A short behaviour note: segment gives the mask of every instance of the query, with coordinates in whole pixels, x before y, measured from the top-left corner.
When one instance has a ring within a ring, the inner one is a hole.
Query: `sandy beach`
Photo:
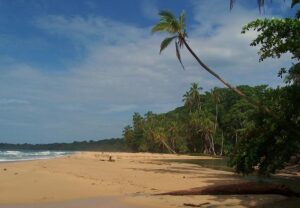
[[[244,179],[232,173],[223,171],[209,169],[197,165],[164,161],[167,159],[212,159],[209,157],[143,153],[117,153],[83,152],[65,157],[53,159],[10,163],[0,163],[0,208],[29,208],[38,207],[43,208],[64,207],[68,208],[79,207],[93,208],[96,207],[106,207],[110,208],[119,207],[163,208],[186,207],[183,203],[204,204],[200,207],[251,207],[283,199],[286,197],[275,195],[250,195],[228,196],[211,196],[207,195],[197,196],[157,196],[156,194],[165,192],[206,186],[216,184],[225,184],[235,182],[242,182]],[[113,162],[108,162],[109,156],[112,156]]]

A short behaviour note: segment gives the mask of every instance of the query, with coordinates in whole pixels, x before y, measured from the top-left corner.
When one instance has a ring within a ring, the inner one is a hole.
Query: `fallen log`
[[[185,206],[194,207],[199,207],[210,204],[209,202],[205,202],[207,203],[195,204],[190,203],[186,203],[182,204]]]
[[[287,186],[283,185],[272,184],[264,183],[249,182],[245,182],[243,183],[226,184],[220,185],[212,185],[204,187],[201,187],[184,190],[173,191],[164,193],[156,194],[157,195],[172,195],[176,196],[189,195],[236,195],[259,194],[275,194],[287,196],[293,196],[300,197],[300,194],[291,190]]]

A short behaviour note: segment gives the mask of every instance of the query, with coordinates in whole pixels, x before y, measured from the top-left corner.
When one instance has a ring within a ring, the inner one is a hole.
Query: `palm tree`
[[[155,142],[160,143],[171,153],[176,154],[175,150],[173,150],[167,142],[168,138],[166,130],[162,127],[156,127],[158,128],[154,128],[150,130],[150,133],[152,138]]]
[[[220,96],[218,91],[217,88],[213,88],[215,89],[211,90],[211,94],[213,101],[215,105],[215,132],[217,131],[218,121],[218,105],[220,102]]]
[[[170,11],[159,11],[160,20],[152,29],[152,33],[159,32],[168,32],[171,36],[166,38],[161,42],[160,49],[160,54],[174,39],[176,50],[176,55],[179,61],[184,69],[181,59],[180,50],[184,45],[192,55],[203,68],[212,75],[220,81],[226,86],[234,92],[240,96],[246,99],[249,103],[258,108],[263,110],[263,111],[276,118],[277,118],[276,114],[272,113],[270,109],[248,96],[232,85],[230,84],[222,78],[215,72],[204,63],[195,53],[188,44],[186,40],[187,37],[185,21],[185,13],[183,10],[177,19]]]
[[[184,97],[183,101],[185,102],[184,105],[188,107],[190,111],[195,110],[201,109],[201,96],[199,92],[202,88],[197,85],[199,84],[195,83],[190,84],[192,85],[189,91],[185,93],[183,97]]]
[[[214,131],[214,125],[215,125],[211,118],[213,117],[206,112],[202,111],[199,111],[199,110],[192,113],[190,113],[190,124],[191,126],[201,138],[203,142],[203,153],[208,154],[214,154],[215,156],[214,141],[213,135]]]

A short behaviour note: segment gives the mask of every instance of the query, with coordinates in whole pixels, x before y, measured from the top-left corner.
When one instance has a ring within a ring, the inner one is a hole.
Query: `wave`
[[[8,155],[18,155],[22,152],[18,151],[3,151],[5,152],[0,151],[0,155],[2,153]]]
[[[33,160],[46,159],[54,158],[63,156],[71,154],[71,152],[63,151],[22,151],[4,150],[0,150],[0,162],[17,161]]]

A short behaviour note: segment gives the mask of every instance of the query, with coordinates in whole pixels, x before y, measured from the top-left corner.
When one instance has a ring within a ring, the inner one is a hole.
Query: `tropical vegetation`
[[[227,155],[230,159],[230,164],[238,172],[246,174],[256,171],[261,174],[267,174],[272,173],[281,168],[288,162],[291,156],[299,153],[300,145],[300,64],[300,11],[298,10],[294,18],[258,19],[249,23],[242,28],[242,33],[252,30],[259,31],[257,36],[250,45],[259,47],[260,62],[270,58],[279,58],[283,55],[291,55],[291,65],[279,70],[278,75],[284,79],[285,85],[274,89],[264,85],[252,87],[248,86],[241,86],[235,87],[227,82],[201,60],[186,41],[187,37],[185,19],[185,12],[181,13],[178,18],[168,11],[160,11],[160,22],[152,28],[152,32],[165,32],[171,35],[163,40],[160,46],[160,53],[173,41],[175,41],[176,55],[183,68],[180,51],[184,46],[197,61],[200,66],[224,84],[228,88],[214,88],[209,92],[201,93],[198,85],[195,82],[183,97],[184,106],[163,114],[155,114],[149,111],[145,116],[135,113],[133,117],[133,125],[124,128],[124,134],[125,143],[134,151],[145,151],[179,153],[198,153]],[[291,7],[300,4],[300,0],[292,0]],[[260,9],[264,4],[263,0],[258,2]],[[235,1],[233,0],[229,2],[231,9]]]

